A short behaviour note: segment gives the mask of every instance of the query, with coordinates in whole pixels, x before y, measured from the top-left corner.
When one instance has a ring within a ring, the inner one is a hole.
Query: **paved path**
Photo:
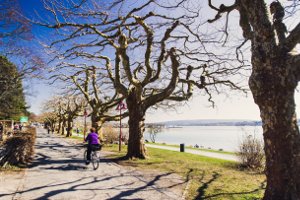
[[[234,161],[238,162],[239,160],[237,156],[228,154],[219,153],[209,152],[198,150],[189,149],[185,149],[186,154],[187,153],[190,153],[200,155],[209,157],[222,159],[225,160]],[[175,151],[179,151],[179,146],[178,148],[174,147],[165,146],[150,144],[146,144],[147,147],[157,148],[169,150]]]
[[[0,174],[0,200],[13,199],[27,200],[36,199],[78,200],[91,199],[95,199],[99,200],[108,199],[149,199],[153,200],[172,199],[177,200],[182,198],[183,190],[186,184],[184,180],[175,174],[150,171],[145,172],[138,171],[134,168],[124,167],[117,164],[106,159],[102,159],[98,170],[93,170],[91,165],[86,167],[82,158],[84,149],[80,146],[58,136],[48,136],[43,129],[39,129],[36,145],[36,154],[31,167],[23,172],[19,173]]]

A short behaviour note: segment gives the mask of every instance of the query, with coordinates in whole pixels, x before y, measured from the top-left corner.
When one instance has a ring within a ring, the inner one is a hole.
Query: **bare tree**
[[[57,114],[53,112],[45,112],[41,114],[41,120],[45,122],[44,123],[48,125],[48,130],[49,128],[52,132],[52,134],[55,129],[55,127],[57,120]]]
[[[13,0],[0,0],[0,54],[14,61],[18,68],[19,78],[37,76],[41,73],[40,69],[45,65],[39,53],[32,49],[25,43],[34,40],[34,35],[32,31],[32,23],[23,16],[21,7],[19,1]]]
[[[9,42],[6,39],[12,40],[18,38],[28,39],[32,37],[32,35],[30,32],[31,24],[25,18],[21,17],[21,9],[18,1],[14,0],[1,0],[0,3],[0,22],[1,20],[0,29],[0,39],[6,42]]]
[[[163,125],[159,124],[149,124],[147,128],[149,129],[149,135],[151,142],[155,143],[156,141],[157,134],[158,134],[162,131]]]
[[[62,5],[50,0],[44,5],[55,17],[54,24],[41,24],[51,28],[55,28],[61,32],[61,39],[52,43],[52,47],[63,49],[56,57],[62,59],[68,59],[78,62],[80,57],[105,67],[100,73],[105,74],[113,84],[118,94],[125,98],[129,114],[129,137],[127,158],[145,158],[147,155],[143,140],[145,114],[149,108],[164,100],[185,101],[193,95],[193,86],[199,87],[212,103],[213,91],[219,92],[217,85],[228,87],[234,89],[242,89],[226,76],[236,75],[236,70],[243,66],[222,68],[223,64],[229,61],[225,58],[217,58],[213,61],[209,58],[214,55],[204,48],[204,41],[192,31],[198,27],[190,26],[192,21],[198,17],[198,12],[194,12],[189,15],[177,16],[170,16],[163,14],[170,9],[176,9],[180,4],[169,7],[163,7],[152,0],[140,3],[130,8],[127,1],[119,1],[113,4],[111,8],[119,11],[117,13],[112,11],[106,12],[109,8],[99,5],[92,1],[84,2],[79,6],[71,2]],[[148,10],[152,6],[158,6],[158,14]],[[127,6],[124,12],[120,8],[116,9],[121,4]]]
[[[72,136],[72,130],[73,120],[80,115],[80,111],[81,113],[85,105],[85,101],[81,98],[77,96],[70,95],[66,94],[68,95],[60,96],[56,96],[44,103],[44,109],[43,107],[44,112],[47,112],[54,113],[56,117],[54,118],[56,119],[55,124],[59,123],[58,124],[58,134],[61,130],[63,136],[64,134],[65,127],[67,131],[66,137],[68,137]]]
[[[300,199],[300,136],[296,118],[294,94],[298,83],[300,79],[300,53],[293,50],[300,41],[299,5],[299,1],[291,1],[287,2],[286,10],[290,14],[287,19],[291,19],[295,25],[290,25],[290,31],[284,22],[285,13],[285,9],[279,1],[274,1],[269,6],[272,19],[269,13],[266,1],[260,0],[237,0],[231,5],[214,5],[211,0],[208,0],[209,7],[216,12],[215,18],[208,21],[212,23],[222,18],[222,14],[227,14],[226,23],[224,32],[228,35],[228,15],[237,11],[239,15],[239,22],[245,42],[237,49],[239,51],[248,40],[251,44],[251,56],[252,72],[249,81],[249,85],[254,98],[255,103],[259,106],[262,122],[266,157],[266,165],[267,187],[265,192],[264,199],[279,199],[283,200],[292,199]]]
[[[72,136],[72,128],[74,119],[78,116],[80,112],[82,112],[84,105],[85,101],[84,103],[83,99],[73,96],[68,96],[66,99],[64,96],[67,106],[66,104],[66,108],[65,112],[67,113],[67,125],[66,130],[67,128],[67,133],[66,137],[68,137]]]
[[[102,70],[93,65],[89,66],[86,64],[75,64],[63,62],[56,66],[55,75],[51,76],[53,82],[61,81],[65,84],[69,84],[69,90],[83,97],[87,103],[88,107],[87,109],[90,113],[89,115],[91,118],[92,125],[98,131],[100,130],[105,122],[119,120],[120,116],[114,114],[109,110],[116,108],[118,103],[124,98],[120,95],[118,95],[113,87],[113,84],[102,74],[96,72]],[[121,117],[123,118],[129,115],[125,112]],[[66,70],[69,69],[69,73],[67,74],[61,72]]]

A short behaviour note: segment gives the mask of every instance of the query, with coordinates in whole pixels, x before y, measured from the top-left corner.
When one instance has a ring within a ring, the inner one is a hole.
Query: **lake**
[[[196,144],[205,148],[209,148],[217,150],[222,149],[225,151],[237,151],[240,143],[246,136],[251,135],[262,140],[263,139],[262,132],[262,127],[254,126],[184,126],[180,128],[164,128],[161,132],[157,134],[156,141],[160,143],[175,144],[179,144],[183,143],[188,146],[192,145],[192,146],[196,145]],[[149,135],[147,128],[144,137],[149,141],[151,141]]]

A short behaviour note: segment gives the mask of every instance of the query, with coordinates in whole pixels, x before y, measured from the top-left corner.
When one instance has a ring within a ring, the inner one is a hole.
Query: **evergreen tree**
[[[23,88],[21,77],[18,71],[16,66],[12,63],[5,57],[4,56],[0,56],[0,119],[11,119],[18,120],[21,115],[27,115],[27,111]]]

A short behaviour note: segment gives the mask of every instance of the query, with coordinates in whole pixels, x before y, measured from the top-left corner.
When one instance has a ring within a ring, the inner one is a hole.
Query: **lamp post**
[[[122,129],[121,117],[122,113],[122,109],[123,110],[127,109],[125,103],[124,104],[121,100],[117,107],[117,110],[121,111],[120,112],[120,127],[119,142],[119,153],[121,150],[122,134],[121,127]]]

